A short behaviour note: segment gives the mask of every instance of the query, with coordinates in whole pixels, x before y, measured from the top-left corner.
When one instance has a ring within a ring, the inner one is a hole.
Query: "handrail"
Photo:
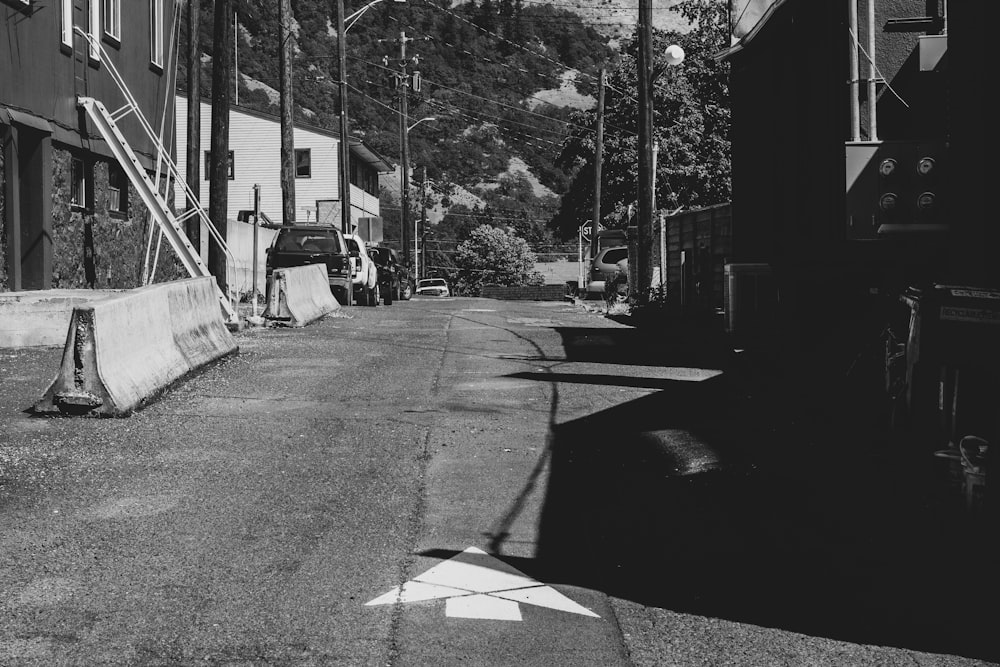
[[[162,152],[166,149],[155,134],[152,128],[140,109],[137,102],[129,90],[120,74],[113,64],[102,44],[97,38],[82,30],[79,26],[75,26],[74,31],[83,36],[92,46],[96,46],[100,50],[102,63],[106,65],[112,79],[124,97],[128,106],[135,115],[147,136],[153,143],[157,150]],[[195,202],[201,222],[205,223],[212,237],[224,251],[226,256],[235,264],[235,258],[228,245],[204,210],[188,183],[180,177],[179,168],[168,156],[166,161],[170,175],[174,178],[175,182],[182,184],[188,202]],[[227,261],[227,275],[229,270]]]

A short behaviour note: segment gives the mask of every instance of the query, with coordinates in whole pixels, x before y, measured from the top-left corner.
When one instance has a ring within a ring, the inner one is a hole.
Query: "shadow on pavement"
[[[743,363],[710,334],[672,343],[635,329],[561,329],[568,359],[602,363],[723,368],[727,373],[701,382],[637,379],[598,375],[565,377],[543,373],[519,375],[553,383],[580,380],[617,386],[644,386],[659,392],[551,428],[549,477],[535,561],[509,560],[517,568],[546,582],[583,586],[648,605],[841,640],[998,660],[1000,649],[992,624],[995,581],[992,534],[938,493],[941,470],[889,447],[877,421],[868,420],[844,387],[820,389],[757,383]]]

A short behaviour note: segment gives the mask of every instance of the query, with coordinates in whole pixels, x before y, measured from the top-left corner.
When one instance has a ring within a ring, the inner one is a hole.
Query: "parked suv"
[[[377,268],[368,253],[365,243],[361,237],[355,234],[344,234],[345,239],[351,259],[352,269],[352,281],[354,296],[360,305],[377,306],[380,299],[380,291]]]
[[[340,303],[347,305],[351,287],[351,265],[349,253],[344,237],[336,227],[315,225],[304,226],[281,226],[271,245],[266,251],[266,277],[270,278],[274,269],[313,264],[325,264],[331,290]]]
[[[621,271],[620,262],[628,259],[628,246],[613,246],[599,251],[592,263],[586,289],[587,296],[605,294],[605,282]]]
[[[378,280],[382,296],[386,305],[391,305],[393,301],[403,298],[409,299],[410,294],[408,274],[399,262],[397,252],[391,248],[376,246],[370,246],[367,251],[375,264],[378,271]]]
[[[427,279],[422,279],[417,282],[417,287],[416,294],[426,296],[437,296],[446,297],[450,296],[450,290],[446,280],[438,278],[431,278]]]

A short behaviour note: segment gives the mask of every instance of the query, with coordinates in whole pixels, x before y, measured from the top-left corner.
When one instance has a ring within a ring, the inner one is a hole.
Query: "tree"
[[[697,207],[727,202],[731,195],[729,136],[728,64],[718,62],[712,57],[728,47],[726,4],[710,0],[684,0],[675,7],[694,25],[688,33],[654,31],[655,70],[667,45],[677,43],[687,54],[682,65],[667,69],[653,87],[654,115],[654,139],[660,145],[656,174],[658,208]],[[638,200],[637,40],[634,36],[624,47],[619,67],[610,72],[605,112],[605,137],[601,197],[602,225],[611,228],[626,227],[629,204]],[[572,120],[582,128],[565,140],[556,167],[576,171],[551,224],[563,239],[574,237],[580,224],[590,218],[593,210],[596,109],[578,112]]]
[[[488,225],[480,225],[472,231],[469,239],[458,245],[454,260],[457,267],[455,279],[459,293],[475,296],[479,294],[484,284],[513,285],[531,284],[538,279],[534,267],[536,258],[526,241],[511,231]]]

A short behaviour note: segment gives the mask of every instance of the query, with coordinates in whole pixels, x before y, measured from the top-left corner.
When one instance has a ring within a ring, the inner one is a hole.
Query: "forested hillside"
[[[408,71],[420,70],[422,86],[408,96],[412,217],[420,217],[423,193],[433,230],[427,238],[435,266],[447,266],[449,254],[480,223],[513,228],[538,251],[566,251],[555,243],[576,241],[578,227],[592,216],[596,84],[601,66],[608,70],[601,222],[607,226],[625,226],[637,197],[637,118],[635,5],[632,0],[478,0],[452,5],[449,0],[387,0],[373,4],[348,30],[346,46],[350,128],[393,163],[400,161],[399,91],[395,82],[400,69],[400,39],[405,32]],[[726,66],[714,57],[729,44],[726,3],[719,0],[653,0],[654,26],[655,59],[669,43],[681,44],[687,54],[682,66],[665,73],[655,87],[658,199],[662,207],[695,207],[729,200],[729,117]],[[292,0],[296,36],[294,95],[298,120],[336,130],[338,126],[337,49],[331,0]],[[239,22],[239,104],[278,113],[278,0],[236,2]],[[383,177],[382,215],[390,244],[400,239],[399,175]],[[202,95],[210,96],[213,16],[213,0],[201,0]],[[361,0],[347,0],[347,16],[367,5]],[[178,82],[183,90],[186,72],[181,58]],[[185,52],[187,36],[181,33],[181,53]]]
[[[350,130],[395,163],[400,158],[399,97],[395,76],[400,68],[400,35],[405,32],[410,70],[421,71],[421,91],[411,91],[408,100],[410,125],[423,117],[434,116],[410,132],[410,164],[417,172],[414,183],[425,168],[436,203],[450,204],[450,183],[472,190],[489,206],[517,204],[518,218],[549,218],[558,202],[522,177],[505,177],[512,159],[522,160],[544,188],[561,193],[572,175],[555,164],[562,142],[572,127],[568,120],[573,108],[556,105],[560,88],[580,106],[588,102],[599,66],[614,62],[617,56],[605,37],[568,10],[521,0],[487,0],[452,6],[447,1],[421,0],[404,3],[386,1],[373,6],[347,32]],[[297,27],[294,94],[297,119],[332,129],[338,129],[336,38],[329,0],[292,0]],[[278,1],[239,3],[240,40],[238,46],[239,104],[277,114],[278,64],[277,23]],[[210,95],[213,11],[212,0],[202,0],[203,95]],[[183,90],[187,70],[181,61],[178,82]],[[347,15],[365,4],[347,2]],[[497,209],[493,215],[509,215],[511,211]],[[386,202],[387,217],[391,217],[392,202]]]

